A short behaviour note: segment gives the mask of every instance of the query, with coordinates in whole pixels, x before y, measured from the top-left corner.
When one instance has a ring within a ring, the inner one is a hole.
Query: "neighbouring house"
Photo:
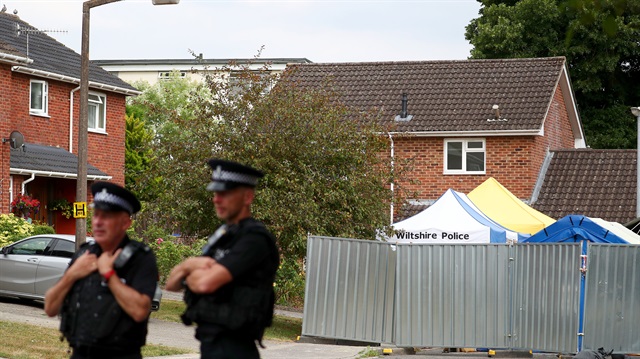
[[[417,183],[402,183],[405,187],[419,194],[410,201],[414,210],[400,213],[393,221],[404,218],[429,205],[450,188],[467,193],[490,177],[495,178],[519,198],[529,202],[533,195],[546,158],[551,151],[586,147],[584,135],[564,57],[543,58],[412,62],[330,63],[297,64],[288,66],[284,77],[302,87],[317,87],[328,81],[340,94],[344,103],[362,110],[378,110],[382,123],[392,128],[387,135],[390,139],[389,155],[393,154],[394,158],[408,158],[414,160],[414,169],[411,176]]]
[[[637,188],[637,151],[620,149],[569,149],[552,151],[540,182],[540,187],[534,195],[533,207],[538,210],[554,218],[558,219],[571,214],[581,214],[590,217],[600,218],[613,222],[626,223],[636,218]]]
[[[0,135],[2,139],[0,178],[0,213],[11,212],[11,200],[19,194],[26,193],[40,201],[40,210],[34,219],[52,224],[58,233],[75,233],[75,219],[61,216],[61,211],[51,211],[50,204],[65,201],[72,203],[76,200],[75,195],[77,172],[77,133],[79,117],[79,92],[81,56],[16,16],[8,13],[0,13]],[[96,65],[90,65],[88,157],[88,181],[108,180],[124,185],[125,133],[125,101],[127,96],[140,94],[134,87]]]
[[[237,79],[238,70],[246,68],[250,70],[261,71],[267,69],[268,73],[278,74],[282,73],[288,64],[312,63],[307,58],[263,58],[241,59],[204,59],[201,54],[197,58],[187,59],[137,59],[125,60],[121,59],[107,60],[96,60],[92,62],[129,83],[133,83],[137,81],[145,81],[152,86],[159,81],[169,79],[172,75],[198,82],[202,82],[205,74],[216,74],[232,82]]]

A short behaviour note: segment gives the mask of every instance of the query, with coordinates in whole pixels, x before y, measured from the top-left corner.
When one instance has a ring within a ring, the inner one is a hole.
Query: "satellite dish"
[[[12,131],[9,138],[10,143],[10,147],[13,149],[17,149],[22,147],[24,144],[24,136],[18,131]]]

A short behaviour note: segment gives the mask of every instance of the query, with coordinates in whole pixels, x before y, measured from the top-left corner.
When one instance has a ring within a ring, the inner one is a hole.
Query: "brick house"
[[[395,159],[409,158],[414,160],[413,179],[418,180],[416,184],[402,184],[419,195],[409,201],[414,208],[397,216],[394,221],[412,214],[435,200],[449,188],[467,193],[490,177],[494,177],[518,197],[529,202],[548,154],[552,150],[586,148],[584,136],[564,56],[548,58],[447,61],[298,64],[288,66],[285,78],[302,87],[313,87],[327,81],[341,94],[343,102],[353,107],[365,110],[376,109],[381,115],[381,121],[392,129],[388,134]]]
[[[18,193],[27,193],[41,202],[40,210],[35,219],[54,225],[57,233],[75,233],[75,220],[62,217],[59,213],[48,210],[48,204],[55,200],[65,199],[74,203],[77,172],[77,135],[79,112],[80,55],[25,22],[15,15],[0,12],[0,135],[2,139],[0,178],[0,213],[11,212],[10,202]],[[125,98],[140,93],[135,88],[92,63],[90,67],[88,157],[88,181],[108,180],[124,185],[125,118]],[[15,148],[11,140],[13,134],[24,138],[24,146]]]
[[[240,70],[245,68],[254,71],[267,71],[271,74],[281,74],[289,64],[300,63],[312,63],[307,58],[250,58],[217,59],[203,58],[201,53],[199,58],[183,59],[127,59],[93,60],[92,62],[127,82],[131,84],[137,81],[144,81],[152,85],[160,81],[170,78],[172,71],[178,77],[197,82],[203,82],[206,75],[218,76],[232,82],[237,80],[236,73]]]

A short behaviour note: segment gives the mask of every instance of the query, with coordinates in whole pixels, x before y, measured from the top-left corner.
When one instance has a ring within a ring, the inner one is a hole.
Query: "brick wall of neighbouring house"
[[[449,188],[466,194],[490,177],[497,180],[517,197],[528,200],[530,198],[548,149],[574,148],[574,140],[562,94],[559,87],[554,95],[545,123],[544,136],[507,136],[483,137],[486,141],[486,175],[444,175],[444,138],[404,136],[394,138],[396,162],[401,163],[400,159],[412,158],[414,169],[409,176],[419,183],[413,184],[406,182],[400,184],[409,190],[419,192],[415,199],[434,200],[438,198]]]
[[[88,141],[89,145],[89,149],[90,163],[107,173],[113,177],[111,181],[124,186],[125,139],[125,97],[121,95],[108,94],[107,103],[107,115],[106,134],[90,132]]]
[[[408,137],[394,139],[397,162],[402,158],[413,158],[414,169],[411,173],[411,178],[419,182],[415,184],[402,183],[408,190],[418,192],[417,199],[435,200],[450,188],[460,192],[467,193],[492,176],[520,198],[528,198],[537,179],[537,172],[545,156],[536,156],[536,140],[531,137],[514,137],[502,136],[500,137],[483,137],[486,141],[486,175],[444,175],[444,138]]]
[[[71,92],[77,85],[58,81],[48,80],[49,107],[48,109],[49,117],[29,115],[29,104],[30,76],[18,73],[9,73],[10,79],[10,87],[3,88],[3,97],[11,93],[11,105],[6,116],[9,121],[8,130],[4,130],[5,122],[1,121],[0,128],[7,132],[18,130],[23,134],[26,142],[60,147],[69,150],[69,129]],[[88,162],[112,177],[112,181],[124,185],[124,176],[125,96],[108,92],[100,92],[107,95],[107,134],[89,133],[88,140]],[[79,112],[79,91],[74,91],[73,96],[73,147],[72,152],[77,155],[77,136]],[[2,201],[10,199],[4,197],[8,190],[8,185],[3,186]],[[23,177],[17,175],[15,179],[17,188]],[[8,183],[8,162],[4,177]],[[5,75],[8,68],[2,68],[2,74]],[[9,162],[8,154],[4,158]]]
[[[10,113],[12,106],[12,93],[11,89],[12,83],[10,65],[0,64],[0,138],[9,138],[11,130],[10,121],[11,116]],[[0,188],[0,213],[8,212],[10,199],[9,190],[9,171],[10,167],[9,160],[9,154],[10,150],[9,143],[0,143],[1,148],[0,153],[0,180],[2,184]]]
[[[545,120],[544,131],[545,135],[541,145],[550,149],[550,150],[574,148],[574,138],[569,119],[567,110],[562,92],[558,86],[555,91],[552,103],[549,109],[547,117]]]

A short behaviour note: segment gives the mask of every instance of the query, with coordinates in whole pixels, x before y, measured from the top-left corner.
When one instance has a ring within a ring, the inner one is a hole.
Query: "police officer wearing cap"
[[[129,239],[125,232],[132,224],[131,216],[140,210],[141,204],[132,193],[115,184],[107,182],[96,182],[91,187],[94,200],[93,205],[92,228],[94,241],[87,241],[74,255],[67,270],[61,278],[45,295],[45,313],[50,316],[61,315],[60,329],[72,348],[72,359],[96,359],[109,358],[132,359],[142,358],[141,347],[145,344],[151,301],[157,284],[158,272],[155,256],[146,245]]]
[[[253,168],[231,161],[213,159],[208,162],[213,171],[212,180],[206,189],[213,192],[213,201],[217,216],[225,222],[209,239],[203,250],[202,256],[187,259],[173,269],[166,283],[166,289],[174,291],[185,289],[185,300],[187,308],[182,318],[185,324],[197,323],[196,337],[201,343],[201,359],[246,358],[260,358],[256,343],[261,344],[264,329],[271,324],[274,304],[274,294],[273,287],[276,271],[279,265],[279,256],[274,237],[261,222],[252,217],[251,208],[258,179],[263,177],[263,173]]]

